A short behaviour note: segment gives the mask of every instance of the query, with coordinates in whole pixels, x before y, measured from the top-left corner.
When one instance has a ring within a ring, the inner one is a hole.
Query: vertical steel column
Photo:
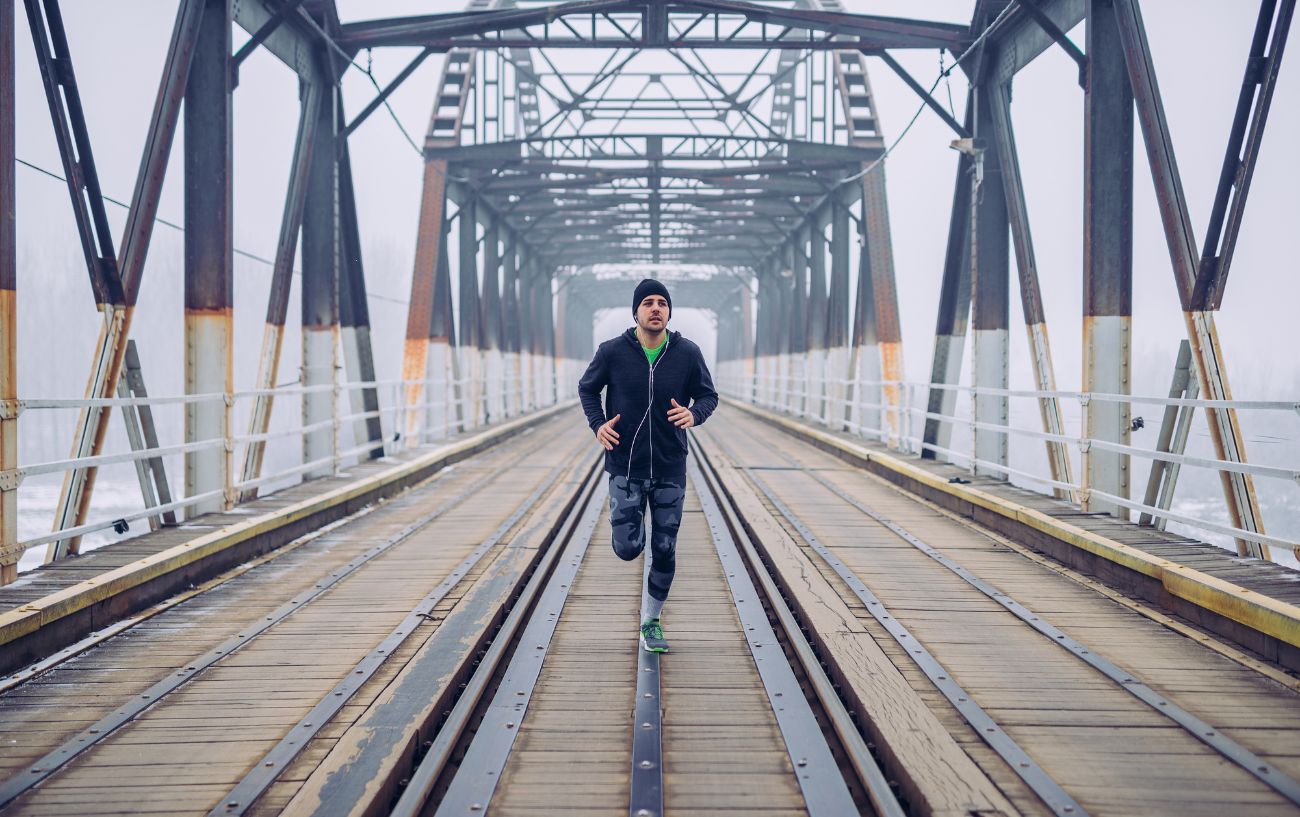
[[[1007,389],[1009,381],[1008,356],[1009,291],[1009,223],[1000,162],[996,150],[982,153],[983,179],[975,193],[972,216],[975,238],[971,278],[973,294],[973,348],[972,385],[982,388]],[[974,457],[994,465],[1006,466],[1008,462],[1008,439],[1005,431],[975,428],[974,436]],[[974,421],[993,426],[1006,426],[1008,419],[1008,399],[1005,395],[977,395],[974,400]],[[996,94],[987,84],[975,90],[975,133],[977,138],[992,139]],[[976,466],[975,473],[1005,479],[1006,473],[986,466]]]
[[[340,272],[339,301],[342,346],[346,372],[350,381],[374,383],[376,379],[371,338],[371,328],[350,158],[347,142],[343,140],[340,146],[338,171]],[[347,402],[354,414],[374,414],[353,422],[355,444],[376,443],[362,458],[378,458],[383,456],[383,435],[377,386],[349,389]],[[342,114],[342,94],[337,92],[338,133],[347,125]]]
[[[404,422],[399,425],[407,438],[417,437],[420,421],[419,405],[425,400],[424,382],[428,368],[438,365],[438,361],[430,362],[429,358],[434,339],[431,329],[435,316],[435,288],[439,265],[446,254],[445,240],[446,236],[447,163],[444,159],[425,158],[424,173],[414,266],[408,309],[402,373],[404,388]]]
[[[886,190],[885,164],[881,161],[862,178],[865,227],[867,242],[865,250],[870,253],[871,275],[876,332],[881,361],[881,377],[884,381],[897,383],[905,380],[901,330]],[[902,403],[902,388],[898,385],[885,385],[882,390],[886,439],[899,439],[903,429],[898,424]]]
[[[1089,0],[1087,9],[1085,115],[1085,164],[1083,316],[1083,390],[1089,392],[1131,394],[1133,138],[1133,96],[1125,70],[1124,56],[1112,0]],[[1127,499],[1130,491],[1130,456],[1090,449],[1084,478],[1086,487]],[[1130,443],[1130,404],[1090,400],[1085,407],[1085,437],[1123,444]],[[1128,518],[1127,509],[1084,493],[1082,500],[1085,509]]]
[[[529,411],[536,407],[535,394],[536,390],[535,375],[534,335],[536,331],[534,280],[535,269],[531,256],[525,251],[517,252],[517,271],[518,282],[517,311],[518,325],[517,334],[522,375],[521,386],[521,411]]]
[[[1025,319],[1036,389],[1042,391],[1056,391],[1056,383],[1028,215],[1019,168],[1011,117],[1009,87],[995,84],[988,87],[993,97],[992,106],[995,144],[1002,170],[1003,187],[1013,236],[1023,315]],[[1046,441],[1046,451],[1051,478],[1057,482],[1072,483],[1071,467],[1065,442]],[[1045,432],[1064,436],[1065,428],[1059,402],[1055,397],[1038,398],[1041,421]],[[1067,492],[1057,488],[1053,493],[1060,498],[1067,497]]]
[[[955,385],[959,383],[971,301],[970,219],[974,161],[962,153],[958,159],[936,324],[930,384]],[[940,454],[928,445],[950,450],[953,423],[926,417],[920,456],[925,459],[938,459]],[[952,416],[956,410],[957,391],[932,386],[928,392],[927,413]],[[969,131],[973,126],[973,96],[968,94],[966,108],[965,126]]]
[[[830,212],[831,240],[830,245],[831,275],[829,285],[827,324],[826,328],[828,397],[825,417],[829,426],[834,429],[842,428],[846,419],[847,393],[846,381],[849,377],[848,327],[849,321],[849,243],[850,225],[849,212],[842,193],[831,199]]]
[[[1212,312],[1193,308],[1192,298],[1196,282],[1198,253],[1150,52],[1138,7],[1134,0],[1113,0],[1119,36],[1143,134],[1169,250],[1173,271],[1203,398],[1211,400],[1232,400],[1223,353]],[[1251,475],[1220,471],[1220,475],[1231,520],[1236,527],[1258,533],[1265,531]],[[1205,412],[1218,459],[1244,463],[1246,456],[1240,425],[1235,409],[1207,408]],[[1238,538],[1238,553],[1266,559],[1270,556],[1268,545]]]
[[[18,468],[17,357],[17,329],[15,135],[15,0],[0,0],[0,472]],[[17,578],[17,561],[22,555],[17,546],[17,486],[5,478],[0,484],[0,585],[11,583]]]
[[[483,264],[480,307],[481,311],[481,334],[484,364],[483,378],[486,388],[486,400],[487,422],[498,422],[503,416],[503,391],[504,377],[501,340],[502,322],[500,288],[501,259],[499,218],[494,214],[485,213],[485,226],[483,244]]]
[[[809,290],[806,332],[807,336],[806,403],[804,409],[806,416],[824,417],[825,377],[825,354],[828,296],[826,283],[826,244],[824,232],[828,220],[824,210],[813,214],[808,221]]]
[[[468,381],[464,387],[469,402],[464,418],[471,428],[481,424],[482,364],[482,348],[483,336],[480,316],[478,263],[477,208],[473,191],[467,187],[460,191],[458,221],[459,243],[459,349],[461,356],[461,372]]]
[[[320,81],[300,83],[301,111],[277,246],[268,300],[267,315],[255,384],[255,389],[272,389],[277,380],[294,265],[306,201],[308,173],[312,155],[315,130],[318,124],[320,101],[323,93]],[[274,398],[270,394],[255,396],[249,420],[249,435],[264,434],[269,428]],[[261,475],[265,441],[251,441],[245,449],[241,481],[255,480]],[[242,491],[241,500],[248,500],[258,495],[255,487]]]
[[[807,316],[808,310],[806,245],[803,239],[804,232],[796,231],[795,237],[787,243],[785,251],[791,275],[789,309],[789,342],[787,352],[786,381],[784,385],[786,410],[797,414],[802,412],[805,401],[796,395],[807,388],[804,380],[807,346]]]
[[[505,416],[512,416],[520,413],[525,409],[522,397],[523,379],[521,364],[521,335],[518,297],[517,293],[519,276],[519,239],[511,233],[507,233],[504,253],[501,304],[501,331],[502,347],[505,353],[504,378],[505,393],[504,398]]]
[[[858,279],[854,315],[853,355],[854,361],[851,370],[855,386],[851,399],[853,407],[852,422],[856,424],[858,433],[862,434],[867,429],[875,429],[866,436],[884,437],[881,416],[882,390],[879,384],[882,378],[876,319],[875,290],[872,281],[870,237],[865,229],[867,203],[864,198],[861,203],[863,214],[863,228],[859,234],[860,244]]]
[[[464,387],[460,377],[461,367],[458,353],[455,314],[452,293],[449,254],[450,220],[443,220],[432,303],[432,317],[428,331],[428,355],[426,378],[432,384],[428,403],[442,412],[441,427],[449,434],[451,429],[464,430],[467,424],[462,397]]]
[[[334,473],[338,465],[338,420],[337,391],[339,335],[339,292],[340,280],[339,251],[337,117],[337,95],[332,87],[322,94],[315,134],[316,144],[311,157],[307,187],[307,201],[302,228],[303,261],[301,310],[302,350],[301,384],[305,388],[334,386],[303,394],[302,421],[304,427],[333,421],[333,425],[305,433],[303,439],[303,463],[330,460],[306,473],[305,478],[316,478]]]
[[[185,187],[185,391],[189,394],[233,392],[233,331],[232,93],[230,68],[232,12],[231,0],[204,0],[200,29],[187,84],[184,109]],[[233,452],[219,448],[185,454],[186,496],[194,496],[229,486]],[[187,404],[185,416],[185,442],[230,438],[230,400]],[[189,517],[221,509],[235,499],[228,494],[224,499],[210,499],[188,508]]]

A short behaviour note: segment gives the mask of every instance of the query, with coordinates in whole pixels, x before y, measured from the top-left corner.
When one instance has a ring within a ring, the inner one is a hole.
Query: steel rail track
[[[629,817],[657,817],[663,813],[662,711],[660,660],[661,654],[638,648],[638,661],[634,712],[629,805]],[[647,554],[643,556],[642,587],[648,579],[652,559]],[[646,618],[643,607],[638,620],[644,622]]]
[[[766,566],[759,542],[753,537],[741,514],[723,485],[716,466],[697,441],[692,438],[695,460],[720,514],[722,522],[743,556],[752,577],[758,581],[791,649],[796,655],[810,686],[839,741],[847,758],[878,817],[904,817],[906,811],[860,730],[818,655],[817,648],[807,635],[798,618],[798,612],[780,581]]]
[[[855,746],[847,749],[855,771],[879,815],[903,815],[884,776],[873,761],[840,698],[832,693],[825,698],[819,693],[831,686],[797,625],[789,628],[794,619],[760,562],[753,562],[743,554],[715,491],[696,460],[690,462],[687,469],[697,491],[745,636],[784,742],[810,817],[829,817],[855,813],[859,810],[808,698],[817,702],[831,721],[836,735],[859,736]],[[814,694],[807,697],[763,607],[763,600],[751,576],[750,567],[760,579],[769,608],[775,611],[787,643],[804,643],[806,651],[793,650],[807,678],[822,676],[824,687],[813,680]]]
[[[479,714],[484,697],[495,681],[501,680],[470,746],[474,759],[467,756],[451,780],[451,787],[437,805],[438,813],[446,813],[453,803],[459,804],[461,814],[485,813],[528,705],[560,614],[583,558],[601,510],[603,471],[594,466],[564,519],[563,534],[546,549],[537,565],[442,725],[410,775],[400,797],[389,812],[392,817],[416,817],[435,805],[429,801],[440,781],[452,772],[449,766],[454,752]],[[473,778],[460,775],[464,769],[472,769]],[[506,661],[503,678],[498,671]]]
[[[750,481],[789,522],[808,545],[845,583],[871,614],[987,744],[993,749],[1057,817],[1079,817],[1087,811],[1053,778],[976,702],[968,691],[954,680],[948,669],[901,624],[878,597],[868,589],[864,582],[824,545],[800,518],[771,489],[753,470],[739,461],[725,444],[714,438],[713,443]]]
[[[432,613],[434,609],[506,536],[553,486],[556,478],[573,463],[565,461],[551,469],[531,494],[482,542],[468,555],[393,628],[389,635],[368,653],[250,770],[219,804],[209,811],[209,817],[245,814],[303,749],[375,674]]]
[[[1139,679],[1137,674],[1109,660],[1052,624],[1049,620],[972,572],[893,521],[870,508],[828,479],[792,459],[769,449],[797,470],[808,475],[836,496],[941,565],[1038,632],[1048,640],[1099,672],[1154,711],[1167,717],[1191,735],[1257,778],[1296,805],[1300,805],[1300,783],[1276,766],[1237,743],[1218,729],[1172,701]],[[732,455],[726,455],[754,480],[750,469],[739,465]],[[725,445],[717,444],[726,453]]]
[[[242,628],[239,633],[160,680],[95,723],[76,734],[38,760],[21,769],[0,784],[0,809],[50,777],[88,749],[93,747],[199,675],[203,671],[235,653],[297,611],[306,607],[372,560],[408,539],[448,512],[491,485],[504,474],[504,469],[490,479],[468,486],[433,510],[422,515],[382,542],[374,546],[318,580],[312,588],[297,595],[257,622]],[[534,453],[552,442],[547,438],[529,449],[528,454]],[[549,488],[549,479],[542,484]]]

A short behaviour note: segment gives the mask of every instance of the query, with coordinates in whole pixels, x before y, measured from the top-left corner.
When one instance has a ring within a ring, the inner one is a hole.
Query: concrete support
[[[339,363],[339,288],[340,284],[338,194],[338,166],[336,147],[336,95],[331,91],[323,95],[318,113],[316,140],[309,169],[307,199],[302,232],[303,263],[301,308],[302,364],[300,383],[307,388],[327,386],[335,387],[304,394],[302,400],[302,423],[304,427],[333,421],[330,425],[305,433],[303,440],[303,462],[321,462],[318,466],[307,472],[306,479],[334,474],[338,466],[338,395],[337,390]]]
[[[1118,394],[1131,394],[1131,323],[1132,307],[1133,97],[1125,70],[1123,52],[1115,17],[1113,0],[1089,0],[1087,11],[1087,82],[1085,93],[1085,169],[1083,306],[1083,391]],[[1124,498],[1130,495],[1130,457],[1113,452],[1089,450],[1084,486]],[[1130,442],[1131,409],[1129,404],[1091,400],[1085,408],[1085,435],[1090,438],[1125,444]],[[1086,509],[1128,518],[1127,509],[1084,493]]]
[[[18,415],[13,409],[17,398],[17,331],[15,129],[15,15],[14,0],[0,0],[0,471],[18,468]],[[17,561],[22,555],[17,548],[17,485],[0,484],[0,585],[9,584],[17,578]]]
[[[973,355],[972,382],[975,387],[1005,390],[1008,386],[1009,259],[1008,216],[1001,177],[1001,166],[996,150],[982,153],[983,178],[973,191],[972,214],[974,247],[972,251],[972,293]],[[1006,466],[1008,462],[1008,441],[1006,431],[976,428],[973,433],[975,458],[997,466]],[[1008,397],[1000,395],[981,395],[974,398],[973,414],[975,422],[1004,427],[1008,420]],[[978,87],[975,94],[976,112],[975,133],[977,138],[991,139],[993,135],[993,108],[996,98],[992,88]],[[989,466],[975,466],[975,474],[1005,478],[1005,473]]]
[[[233,308],[232,115],[229,57],[231,50],[231,0],[206,0],[185,94],[184,117],[185,221],[185,394],[231,393],[233,389]],[[185,495],[192,496],[225,489],[230,483],[232,452],[220,447],[185,454]],[[218,400],[186,405],[185,442],[230,438],[230,402]],[[186,509],[190,517],[219,510],[234,502],[229,490],[224,496],[209,499]]]

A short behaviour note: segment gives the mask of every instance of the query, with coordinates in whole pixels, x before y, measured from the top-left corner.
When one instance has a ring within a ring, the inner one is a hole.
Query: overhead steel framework
[[[375,380],[348,139],[433,54],[442,59],[423,145],[423,182],[403,360],[403,412],[394,433],[417,433],[432,390],[457,394],[451,428],[488,422],[511,410],[504,383],[521,383],[516,411],[554,398],[590,349],[592,316],[601,308],[626,306],[626,285],[610,279],[651,269],[715,312],[720,357],[760,380],[803,385],[798,412],[881,429],[884,438],[896,439],[903,359],[885,177],[887,145],[867,67],[895,73],[953,132],[957,166],[939,299],[923,457],[947,450],[966,335],[973,346],[974,454],[1005,475],[1007,395],[1008,357],[1011,281],[1021,296],[1052,481],[1073,483],[1009,107],[1016,72],[1051,47],[1078,62],[1085,121],[1084,391],[1130,394],[1133,143],[1135,121],[1146,147],[1190,344],[1187,362],[1204,397],[1229,400],[1227,371],[1215,326],[1295,0],[1263,0],[1205,243],[1195,241],[1137,0],[977,0],[969,26],[850,13],[836,0],[472,0],[463,11],[343,24],[331,0],[181,0],[122,241],[116,246],[107,220],[58,0],[24,0],[102,329],[90,370],[89,399],[146,394],[129,335],[168,157],[182,110],[185,117],[185,364],[187,393],[230,393],[233,367],[231,100],[246,56],[265,48],[299,75],[301,108],[248,430],[244,450],[198,446],[200,439],[231,438],[231,402],[187,406],[186,497],[204,496],[189,512],[226,508],[256,491],[231,486],[258,482],[272,409],[297,246],[301,241],[304,469],[309,476],[338,469],[339,368],[363,384]],[[16,460],[13,0],[0,0],[0,401],[0,469],[12,474]],[[339,80],[361,49],[419,47],[416,57],[358,113],[346,112]],[[965,120],[960,122],[891,56],[903,48],[945,51],[970,81]],[[1091,509],[1127,513],[1104,497],[1129,497],[1128,455],[1101,449],[1088,459],[1076,499]],[[54,530],[76,529],[86,518],[98,459],[68,471]],[[1221,471],[1234,526],[1263,533],[1249,471]],[[102,401],[84,406],[73,437],[74,459],[100,455],[111,408]],[[1244,441],[1232,407],[1205,408],[1219,459],[1244,463]],[[1089,438],[1127,444],[1131,420],[1125,403],[1088,405]],[[374,385],[352,392],[356,438],[384,448]],[[0,566],[11,579],[16,537],[12,486],[5,482]],[[147,407],[123,406],[133,445],[152,448]],[[141,484],[156,504],[167,485],[160,460],[140,466]],[[50,558],[78,551],[71,533],[51,546]],[[1064,33],[1088,21],[1082,49]],[[1242,540],[1241,552],[1266,555],[1267,546]],[[232,22],[251,36],[235,51]]]

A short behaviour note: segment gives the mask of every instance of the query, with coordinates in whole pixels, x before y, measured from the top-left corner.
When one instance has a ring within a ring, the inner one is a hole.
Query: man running
[[[679,333],[666,330],[673,306],[667,288],[659,281],[646,278],[635,289],[632,308],[636,326],[601,344],[578,386],[580,398],[589,425],[605,450],[605,469],[609,474],[610,516],[614,552],[628,562],[641,554],[645,546],[644,516],[648,502],[651,515],[651,565],[643,595],[643,619],[640,629],[641,644],[649,652],[666,652],[668,648],[659,619],[675,572],[675,545],[685,497],[687,442],[685,429],[704,423],[717,406],[717,394],[699,348]],[[603,411],[599,393],[607,389]]]

